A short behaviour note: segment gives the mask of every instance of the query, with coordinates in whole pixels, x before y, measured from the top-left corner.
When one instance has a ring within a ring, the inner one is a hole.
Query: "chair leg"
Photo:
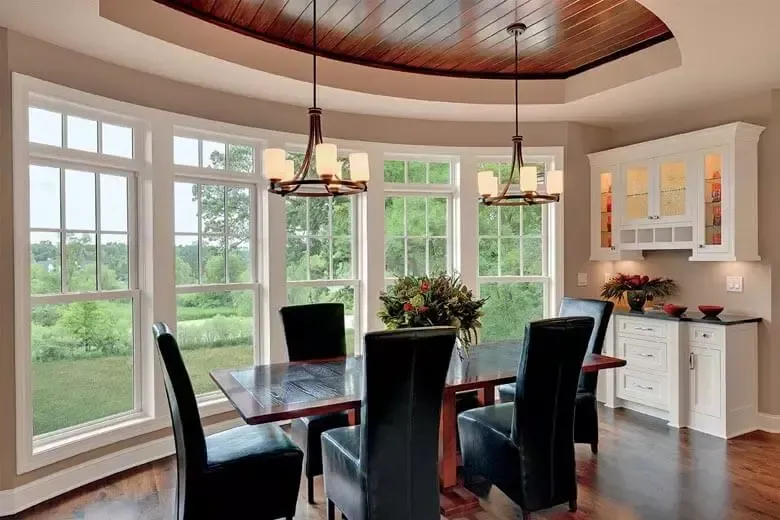
[[[308,478],[307,476],[307,483],[308,503],[311,504],[316,504],[315,500],[314,499],[314,482],[313,477],[309,476]]]
[[[596,442],[594,442],[590,444],[591,450],[593,454],[598,454],[598,443]]]
[[[529,512],[525,511],[523,511],[522,514],[522,520],[531,520],[531,515]]]
[[[575,499],[573,499],[569,501],[569,511],[572,512],[576,512],[578,507],[577,500]]]
[[[327,499],[327,520],[335,520],[335,504],[329,499]]]

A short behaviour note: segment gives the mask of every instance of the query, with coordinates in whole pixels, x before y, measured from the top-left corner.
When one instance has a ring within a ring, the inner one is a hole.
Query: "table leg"
[[[484,387],[479,389],[477,393],[479,402],[483,406],[490,406],[495,404],[495,385],[487,385]]]
[[[456,392],[444,391],[440,421],[440,481],[441,485],[440,500],[440,511],[442,515],[448,517],[462,514],[479,508],[478,498],[458,483],[457,471]]]
[[[351,426],[358,425],[360,422],[360,408],[359,406],[352,409],[348,410],[347,415],[348,413],[348,421]]]

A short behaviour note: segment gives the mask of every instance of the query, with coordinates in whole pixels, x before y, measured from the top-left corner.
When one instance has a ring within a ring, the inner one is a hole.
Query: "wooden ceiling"
[[[556,79],[565,78],[671,38],[673,34],[662,21],[635,0],[317,0],[318,22],[317,26],[320,55],[348,62],[410,72],[481,78],[512,78],[514,72],[513,39],[505,30],[510,23],[520,20],[529,27],[520,40],[519,74],[522,79]],[[312,50],[312,0],[155,0],[161,3],[197,17],[262,40],[307,52]]]

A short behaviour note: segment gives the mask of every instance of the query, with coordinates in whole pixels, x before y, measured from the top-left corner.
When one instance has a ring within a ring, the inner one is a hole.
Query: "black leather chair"
[[[177,520],[220,520],[226,518],[250,518],[268,520],[283,518],[291,520],[295,513],[303,457],[303,453],[279,427],[274,425],[242,426],[206,437],[202,429],[196,398],[176,341],[165,323],[156,323],[153,327],[159,356],[163,367],[165,386],[172,419],[177,461],[177,493],[175,505]]]
[[[324,303],[282,307],[280,313],[284,328],[289,361],[305,361],[346,356],[346,339],[344,321],[344,305],[339,303]],[[291,435],[297,444],[304,447],[304,473],[307,479],[307,493],[309,503],[314,504],[314,477],[322,474],[321,434],[327,430],[350,425],[346,411],[327,414],[307,417],[293,420],[291,424]]]
[[[574,438],[576,443],[590,444],[591,450],[594,454],[598,452],[598,435],[599,431],[596,392],[598,377],[598,372],[580,374],[575,407]],[[601,354],[607,329],[614,307],[614,302],[592,299],[581,299],[564,297],[559,312],[559,317],[588,316],[594,318],[595,324],[590,339],[587,354]],[[515,383],[499,386],[500,402],[514,402]]]
[[[427,328],[374,332],[366,334],[363,379],[361,425],[331,430],[323,434],[324,480],[328,504],[328,520],[335,520],[335,506],[349,520],[439,520],[438,436],[442,396],[455,339],[455,329],[450,327]]]
[[[500,489],[522,509],[524,520],[530,518],[530,512],[548,508],[568,502],[570,511],[577,511],[577,490],[573,436],[574,404],[579,375],[594,321],[591,317],[571,317],[536,321],[527,325],[517,378],[517,391],[513,402],[471,410],[460,414],[458,419],[465,480],[468,486],[476,476],[481,476]]]

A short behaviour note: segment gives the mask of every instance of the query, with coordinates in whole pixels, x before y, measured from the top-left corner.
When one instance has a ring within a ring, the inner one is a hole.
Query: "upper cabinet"
[[[759,261],[757,233],[757,143],[763,128],[741,122],[591,154],[592,260],[624,260],[641,258],[642,250],[683,249],[692,250],[690,260],[725,261]]]

